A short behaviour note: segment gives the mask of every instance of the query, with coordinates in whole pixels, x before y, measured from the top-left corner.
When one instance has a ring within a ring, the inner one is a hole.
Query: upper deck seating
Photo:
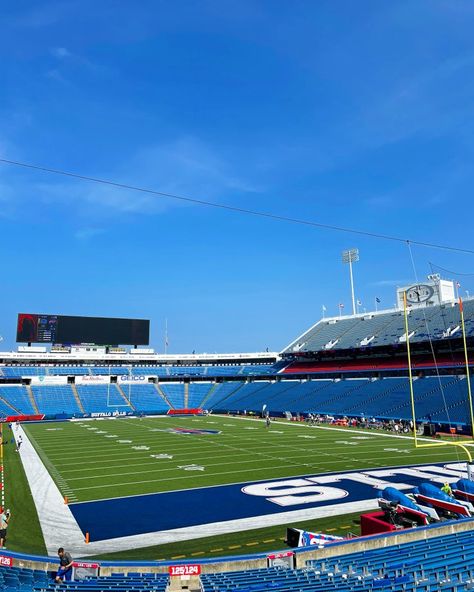
[[[5,377],[10,378],[17,378],[35,376],[43,376],[47,373],[45,367],[37,366],[2,366],[2,373]]]
[[[345,350],[357,348],[384,346],[398,344],[403,342],[405,333],[405,316],[403,310],[379,312],[340,318],[322,319],[288,347],[283,353],[308,352],[330,350]],[[413,334],[410,339],[414,342],[433,340],[445,340],[461,337],[460,325],[461,321],[458,303],[446,303],[440,305],[425,307],[409,308],[408,313],[408,332]],[[474,335],[474,298],[463,302],[466,334],[469,337]]]

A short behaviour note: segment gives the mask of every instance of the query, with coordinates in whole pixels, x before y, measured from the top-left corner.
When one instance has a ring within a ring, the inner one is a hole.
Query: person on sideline
[[[6,549],[6,544],[5,546],[7,535],[7,530],[10,518],[10,512],[7,508],[6,512],[1,506],[0,509],[0,549]]]

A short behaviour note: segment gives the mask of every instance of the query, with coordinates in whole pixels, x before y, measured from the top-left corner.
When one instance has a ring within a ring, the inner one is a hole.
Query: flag
[[[460,289],[461,285],[457,280],[456,285],[458,289],[459,287]]]
[[[327,311],[327,309],[325,305],[322,305],[322,311],[325,312]]]
[[[376,296],[375,301],[378,303],[382,302],[381,301],[381,299],[377,297]]]
[[[344,308],[344,304],[343,303],[339,303],[339,308],[342,309]]]
[[[357,305],[360,306],[362,306],[362,304],[361,300],[358,299],[357,301]]]

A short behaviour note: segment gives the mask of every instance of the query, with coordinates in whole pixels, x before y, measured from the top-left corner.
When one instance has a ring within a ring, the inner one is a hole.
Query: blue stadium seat
[[[46,384],[41,386],[32,386],[31,389],[38,408],[41,413],[48,415],[54,415],[67,414],[72,415],[82,413],[74,396],[73,390],[70,385],[52,386]]]

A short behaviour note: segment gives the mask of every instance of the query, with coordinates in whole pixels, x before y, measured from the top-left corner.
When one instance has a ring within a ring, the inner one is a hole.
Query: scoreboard
[[[52,343],[58,342],[56,338],[58,317],[57,315],[31,314],[20,313],[18,316],[16,342]]]
[[[89,343],[97,345],[149,345],[149,320],[96,317],[87,317],[24,313],[18,315],[16,342],[21,343],[50,343],[73,344]]]

